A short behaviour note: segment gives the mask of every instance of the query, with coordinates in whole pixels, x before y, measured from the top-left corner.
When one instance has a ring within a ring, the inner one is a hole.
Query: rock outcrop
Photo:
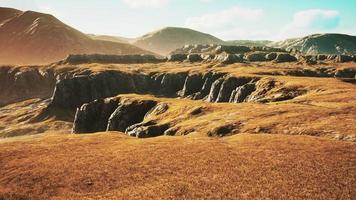
[[[267,53],[261,52],[255,52],[257,53],[252,53],[246,56],[246,60],[250,61],[251,62],[262,62],[267,61],[266,57]]]
[[[345,69],[340,69],[336,71],[334,76],[338,78],[352,78],[356,79],[356,69],[348,68],[343,68]]]
[[[107,126],[107,131],[118,131],[125,132],[128,127],[138,123],[142,122],[147,112],[154,107],[157,103],[157,102],[150,100],[143,100],[141,101],[125,102],[121,102],[119,106],[116,109],[111,115],[108,121]]]
[[[336,60],[336,62],[342,63],[345,62],[349,62],[356,61],[353,56],[345,55],[337,55]]]
[[[168,61],[171,62],[182,62],[186,60],[187,58],[187,54],[172,54],[168,56]]]
[[[187,57],[187,61],[192,62],[199,62],[203,61],[203,59],[200,54],[189,54]]]
[[[215,102],[219,94],[220,89],[222,84],[224,81],[224,79],[222,78],[220,78],[216,80],[212,83],[209,94],[207,98],[207,101],[210,102]]]
[[[281,53],[277,54],[277,56],[275,60],[278,63],[289,62],[293,62],[297,61],[297,58],[287,53]]]
[[[204,83],[204,79],[203,79],[202,75],[198,74],[194,74],[192,75],[188,75],[186,78],[183,88],[179,93],[179,95],[185,97],[193,94],[196,93],[202,89]]]
[[[25,67],[19,68],[4,66],[0,66],[0,106],[5,105],[23,100],[34,98],[49,98],[55,86],[56,80],[55,74],[52,70],[48,69],[40,69],[32,67]]]
[[[91,133],[95,132],[106,131],[109,118],[114,111],[118,106],[118,101],[114,99],[101,99],[88,103],[84,104],[79,108],[77,109],[74,120],[72,132],[77,134],[82,133]]]
[[[92,74],[88,76],[77,76],[72,78],[60,80],[57,83],[52,97],[52,101],[49,107],[56,107],[67,108],[72,109],[81,106],[82,104],[90,102],[97,99],[114,96],[118,94],[133,93],[137,92],[137,90],[134,79],[133,80],[132,75],[119,72],[107,71],[96,74]]]
[[[240,86],[244,85],[250,81],[251,81],[251,78],[247,78],[241,77],[242,78],[233,77],[229,77],[225,79],[221,85],[218,95],[215,101],[216,102],[229,102],[231,95],[233,90]]]
[[[101,99],[88,103],[82,105],[80,109],[77,109],[73,126],[73,133],[77,134],[86,133],[91,133],[103,131],[116,131],[123,132],[131,136],[142,138],[153,137],[163,135],[166,130],[170,128],[169,123],[163,124],[158,124],[153,121],[146,121],[145,123],[143,119],[162,114],[168,110],[169,106],[164,103],[159,103],[153,100],[135,100],[115,98],[108,98],[106,99]]]
[[[233,46],[219,45],[221,46],[217,46],[215,50],[215,53],[219,54],[224,52],[228,54],[236,54],[249,52],[252,50],[249,47],[245,46]]]
[[[133,137],[142,138],[156,137],[159,136],[164,135],[166,130],[167,130],[171,127],[170,126],[169,124],[156,124],[155,122],[149,121],[150,122],[139,123],[134,125],[127,128],[126,133],[127,134]]]
[[[256,86],[255,83],[249,83],[238,87],[234,90],[232,92],[229,102],[234,103],[239,103],[243,102],[247,99],[250,94],[256,90]]]
[[[160,93],[170,97],[175,96],[176,96],[178,91],[179,91],[183,88],[187,75],[187,73],[173,73],[171,74],[167,74],[163,75],[160,86]]]

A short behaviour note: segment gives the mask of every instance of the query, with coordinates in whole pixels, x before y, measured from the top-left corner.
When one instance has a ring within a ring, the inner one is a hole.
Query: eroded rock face
[[[271,61],[275,60],[277,56],[277,53],[273,52],[272,53],[268,53],[265,57],[266,57],[266,60]]]
[[[251,93],[255,91],[256,89],[255,83],[247,83],[247,84],[237,87],[232,93],[229,102],[234,103],[240,103],[245,101]]]
[[[187,54],[173,54],[168,56],[168,61],[171,62],[182,62],[186,60],[187,58]]]
[[[252,80],[249,78],[243,78],[245,77],[239,78],[233,77],[229,77],[225,80],[224,80],[219,91],[219,93],[215,101],[216,102],[229,102],[232,92],[234,89],[247,83]]]
[[[228,54],[236,54],[249,52],[252,50],[249,47],[245,46],[233,46],[219,45],[221,46],[217,46],[215,50],[215,53],[219,54],[224,52]]]
[[[138,123],[142,122],[147,112],[154,107],[157,103],[157,102],[150,100],[143,100],[141,101],[125,102],[121,102],[120,106],[116,108],[116,109],[111,115],[108,121],[107,126],[107,131],[118,131],[125,132],[125,131],[128,127]]]
[[[348,68],[344,68],[346,69],[341,69],[336,71],[335,76],[335,77],[340,78],[355,78],[356,80],[356,69]]]
[[[297,58],[287,53],[279,53],[276,58],[275,61],[278,63],[289,62],[293,62],[297,61]]]
[[[191,99],[196,100],[198,100],[208,98],[207,96],[208,96],[211,89],[213,83],[218,79],[225,75],[226,74],[210,72],[203,76],[203,80],[204,82],[200,90],[200,91],[197,92],[191,95]]]
[[[183,96],[188,96],[193,94],[201,90],[202,86],[203,86],[204,82],[202,75],[198,74],[194,74],[192,75],[188,75],[186,78],[183,89],[179,92],[179,95],[185,97]]]
[[[353,56],[345,55],[337,55],[336,60],[336,62],[342,63],[345,62],[350,62],[354,61],[354,60]]]
[[[262,62],[267,61],[266,57],[267,53],[261,52],[256,52],[258,53],[253,53],[246,56],[246,59],[251,62]]]
[[[29,67],[23,67],[19,68],[15,67],[0,66],[0,106],[16,102],[27,99],[36,98],[49,98],[55,86],[56,80],[55,76],[52,70],[46,69],[41,69]]]
[[[76,134],[83,133],[91,133],[103,131],[106,131],[109,117],[114,111],[117,107],[119,102],[113,99],[100,99],[83,105],[77,109],[73,125],[73,129],[72,132]]]
[[[133,93],[141,89],[136,88],[135,82],[131,75],[118,72],[106,71],[108,72],[104,72],[87,76],[78,76],[71,78],[58,81],[52,97],[52,101],[49,107],[59,107],[63,108],[72,109],[81,106],[82,104],[90,102],[97,99],[114,96],[118,94]]]
[[[221,59],[221,63],[223,64],[227,64],[242,63],[243,61],[243,56],[240,56],[236,54],[226,54],[225,56],[224,54],[222,58],[219,59]]]
[[[178,73],[174,74],[165,74],[162,79],[160,87],[161,88],[160,93],[161,93],[167,96],[175,96],[179,90],[180,91],[183,87],[187,76],[187,73]]]
[[[189,54],[187,57],[187,61],[192,62],[199,62],[203,61],[203,58],[199,55],[201,54]]]
[[[212,85],[207,99],[208,102],[215,102],[218,97],[220,90],[222,83],[223,85],[224,79],[222,78],[218,78],[220,79],[215,80]]]

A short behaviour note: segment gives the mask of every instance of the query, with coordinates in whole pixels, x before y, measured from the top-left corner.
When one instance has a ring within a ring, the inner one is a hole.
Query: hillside
[[[118,36],[106,35],[89,34],[87,35],[93,39],[98,40],[99,40],[115,42],[122,43],[129,43],[133,41],[135,39],[123,37]]]
[[[229,40],[231,41],[226,41],[226,44],[230,45],[243,46],[265,46],[271,43],[273,41],[265,40]]]
[[[187,44],[221,44],[225,42],[211,35],[193,30],[192,29],[173,27],[168,27],[145,35],[141,37],[136,39],[136,40],[133,44],[144,49],[154,52],[161,55],[166,55],[170,53],[170,52]]]
[[[281,48],[284,48],[288,50],[292,49],[296,49],[304,53],[309,54],[351,54],[356,53],[356,36],[347,35],[343,34],[314,34],[301,38],[289,39],[282,41],[276,42],[269,44],[269,46]]]
[[[17,10],[5,8],[0,8],[0,18],[1,22],[0,31],[0,64],[42,64],[54,62],[63,59],[69,54],[82,54],[89,53],[112,54],[149,54],[149,52],[128,44],[119,43],[107,41],[94,40],[77,30],[63,23],[55,17],[51,15],[30,11],[22,12]]]

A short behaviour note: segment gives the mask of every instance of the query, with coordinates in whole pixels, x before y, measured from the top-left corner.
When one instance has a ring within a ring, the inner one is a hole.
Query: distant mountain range
[[[276,42],[265,40],[254,41],[252,40],[244,40],[224,41],[214,36],[187,28],[171,27],[167,27],[144,35],[138,38],[128,38],[116,36],[104,35],[85,34],[65,24],[53,16],[48,14],[30,11],[23,12],[19,10],[8,8],[0,8],[0,64],[42,64],[49,63],[64,59],[69,54],[142,54],[167,55],[171,52],[187,44],[216,44],[233,45],[256,46],[266,46],[284,48],[288,50],[295,49],[308,54],[351,54],[356,53],[356,36],[345,35],[341,34],[316,34],[300,38],[292,39]]]
[[[343,34],[314,34],[305,37],[293,39],[288,39],[283,41],[270,43],[269,46],[283,48],[288,50],[295,49],[307,54],[352,54],[356,53],[356,36],[352,36]]]
[[[63,23],[55,17],[51,15],[30,11],[23,12],[15,9],[7,8],[0,8],[0,64],[42,64],[54,62],[63,59],[69,54],[91,54],[95,53],[108,54],[154,54],[150,52],[129,44],[109,41],[95,40],[89,37],[85,34]]]

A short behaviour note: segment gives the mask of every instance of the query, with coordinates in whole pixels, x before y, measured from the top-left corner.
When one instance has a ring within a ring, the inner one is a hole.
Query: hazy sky
[[[0,0],[0,7],[11,7],[23,10],[33,10],[52,14],[64,22],[86,33],[107,34],[131,37],[136,37],[160,28],[168,26],[175,26],[186,27],[209,33],[226,40],[231,39],[270,39],[275,40],[306,35],[312,33],[330,32],[345,33],[356,35],[356,0],[232,0]]]

